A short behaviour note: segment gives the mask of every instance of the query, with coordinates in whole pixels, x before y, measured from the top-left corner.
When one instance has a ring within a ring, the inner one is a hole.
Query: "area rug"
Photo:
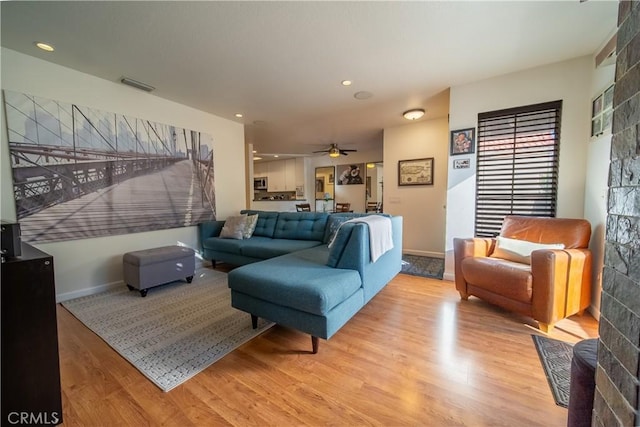
[[[556,405],[567,408],[569,401],[570,375],[573,352],[572,344],[538,335],[532,335],[533,340],[554,398]]]
[[[443,279],[444,269],[444,259],[413,255],[403,254],[402,259],[402,268],[401,272],[406,274],[431,278]]]
[[[142,298],[138,291],[130,291],[123,285],[121,289],[113,290],[64,302],[63,306],[161,389],[166,392],[191,378],[244,343],[271,327],[273,323],[260,319],[256,330],[252,329],[250,315],[231,307],[230,290],[227,285],[227,274],[202,267],[197,271],[192,284],[180,281],[150,289],[146,297]]]

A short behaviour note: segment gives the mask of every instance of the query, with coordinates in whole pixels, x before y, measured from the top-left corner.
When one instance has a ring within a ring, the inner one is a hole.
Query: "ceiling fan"
[[[326,150],[315,151],[312,153],[328,153],[330,157],[334,157],[332,158],[338,157],[341,155],[347,156],[349,152],[357,152],[357,150],[353,149],[339,149],[337,145],[338,144],[333,143],[331,145],[330,143],[330,148]]]

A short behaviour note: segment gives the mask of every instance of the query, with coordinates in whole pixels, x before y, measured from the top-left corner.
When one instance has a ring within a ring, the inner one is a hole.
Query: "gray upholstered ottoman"
[[[124,253],[123,258],[124,281],[130,290],[138,289],[142,297],[146,296],[148,288],[178,280],[185,279],[190,284],[195,272],[195,253],[193,249],[179,246],[166,246],[157,248]]]

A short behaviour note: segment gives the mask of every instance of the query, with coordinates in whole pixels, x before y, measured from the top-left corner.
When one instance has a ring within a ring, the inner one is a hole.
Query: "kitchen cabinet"
[[[266,167],[266,174],[259,175],[262,171],[254,162],[254,177],[261,176],[267,176],[268,180],[267,185],[268,187],[267,192],[295,191],[297,185],[304,185],[304,163],[302,162],[302,168],[299,167],[300,162],[295,158],[268,162],[262,164],[261,167]]]
[[[256,177],[267,177],[268,175],[268,171],[267,167],[268,163],[260,162],[254,162],[253,172],[253,176]]]
[[[267,163],[268,167],[268,192],[286,191],[285,184],[285,161],[273,161]]]

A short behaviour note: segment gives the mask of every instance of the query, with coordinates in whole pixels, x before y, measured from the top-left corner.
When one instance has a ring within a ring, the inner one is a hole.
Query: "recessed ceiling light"
[[[237,113],[236,112],[235,117],[240,118],[244,117],[243,116],[243,114],[241,113]]]
[[[42,42],[35,42],[35,45],[39,48],[43,50],[48,52],[52,52],[55,50],[53,46],[49,44]]]
[[[277,158],[279,157],[279,155],[275,155],[272,157]]]
[[[257,153],[257,150],[253,150],[252,153],[255,154]]]
[[[403,112],[403,117],[408,120],[415,120],[419,119],[424,116],[426,110],[422,109],[412,109],[407,111]]]
[[[374,95],[370,92],[364,91],[359,91],[354,94],[354,98],[358,99],[359,100],[365,100],[370,98]]]
[[[344,86],[348,86],[352,85],[352,81],[350,80],[344,80],[340,83]]]
[[[254,161],[258,160],[262,160],[262,157],[256,156],[254,156],[253,159]]]

